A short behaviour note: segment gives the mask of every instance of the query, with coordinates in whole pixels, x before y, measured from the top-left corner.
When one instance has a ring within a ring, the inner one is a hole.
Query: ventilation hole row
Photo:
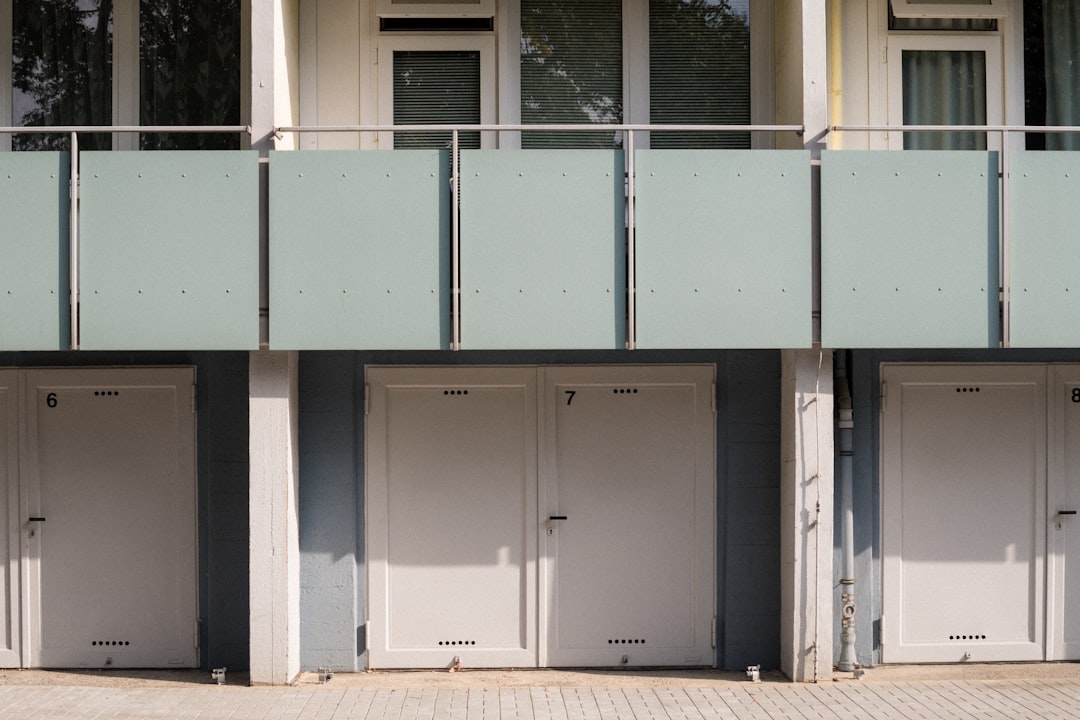
[[[439,641],[438,644],[440,646],[474,646],[477,644],[476,641]]]
[[[130,641],[114,641],[92,641],[90,645],[94,646],[130,646]]]
[[[94,394],[95,396],[104,397],[106,396],[110,397],[119,396],[119,390],[111,390],[107,391],[101,390],[103,391],[95,391]]]
[[[444,390],[443,393],[444,396],[453,396],[468,395],[470,391],[466,390]]]
[[[638,388],[619,388],[617,389],[613,389],[613,394],[638,394]]]
[[[647,640],[643,639],[609,639],[607,644],[614,645],[645,644]]]
[[[960,387],[956,388],[956,393],[977,393],[981,391],[981,388],[977,387]]]
[[[988,636],[984,635],[950,635],[948,640],[986,640]]]

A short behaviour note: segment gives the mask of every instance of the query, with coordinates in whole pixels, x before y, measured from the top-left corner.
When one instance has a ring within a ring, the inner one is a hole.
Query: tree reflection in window
[[[14,0],[12,16],[12,125],[39,126],[137,124],[134,118],[115,118],[113,100],[114,10],[112,0]],[[139,7],[139,125],[238,125],[240,121],[240,0],[141,0]],[[146,149],[238,148],[240,135],[172,134],[143,134],[139,145]],[[14,135],[12,145],[15,150],[67,149],[69,141],[65,135]],[[109,149],[112,137],[105,133],[80,135],[81,149]]]
[[[12,9],[12,124],[16,126],[82,125],[109,125],[112,121],[112,0],[15,0]],[[68,138],[62,135],[25,134],[12,136],[12,148],[18,150],[42,150],[68,148]],[[105,134],[91,134],[79,138],[81,146],[88,149],[108,149],[111,138]]]
[[[240,121],[240,0],[142,0],[140,6],[140,125],[238,125]],[[235,133],[218,135],[172,134],[142,134],[140,144],[143,149],[234,149],[240,147],[240,136]]]
[[[751,124],[750,30],[750,10],[748,0],[650,0],[650,121],[655,124]],[[651,135],[651,146],[655,148],[750,148],[749,133],[656,133]]]

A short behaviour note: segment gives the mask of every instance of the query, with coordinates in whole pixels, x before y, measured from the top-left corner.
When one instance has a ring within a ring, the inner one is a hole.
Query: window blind
[[[686,0],[653,0],[650,4],[650,121],[655,124],[749,124],[751,116],[750,97],[750,21],[748,0],[720,0],[690,2]],[[651,148],[750,148],[749,133],[674,133],[654,132],[651,136]]]
[[[422,124],[451,124],[456,125],[479,124],[481,120],[480,52],[476,51],[395,51],[393,55],[393,121],[395,125]],[[412,133],[398,132],[394,134],[394,149],[413,148],[442,148],[451,146],[452,136],[450,131]],[[459,135],[459,146],[464,149],[480,148],[479,132],[466,132]]]
[[[621,0],[521,0],[521,119],[524,124],[617,124],[623,121],[622,19]],[[567,147],[615,147],[621,145],[621,134],[600,132],[585,133],[523,132],[522,147],[529,148]]]

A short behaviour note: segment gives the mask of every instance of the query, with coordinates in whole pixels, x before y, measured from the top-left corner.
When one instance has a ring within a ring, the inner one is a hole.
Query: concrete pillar
[[[249,440],[250,466],[249,489],[249,522],[250,682],[254,685],[278,685],[290,683],[300,671],[300,570],[298,519],[298,404],[297,400],[298,352],[251,352],[249,359]]]
[[[782,351],[781,506],[781,670],[796,682],[830,681],[832,677],[833,647],[832,592],[833,572],[833,385],[832,352],[817,350]]]
[[[299,14],[297,0],[247,0],[242,3],[242,17],[249,31],[245,40],[246,60],[242,102],[251,129],[251,146],[264,161],[260,165],[260,346],[264,348],[249,355],[249,602],[250,682],[254,685],[279,685],[291,682],[299,672],[300,649],[298,495],[298,422],[297,381],[298,353],[267,351],[269,339],[268,245],[268,172],[265,160],[275,145],[274,128],[297,123]],[[291,147],[292,135],[283,140],[283,148]]]

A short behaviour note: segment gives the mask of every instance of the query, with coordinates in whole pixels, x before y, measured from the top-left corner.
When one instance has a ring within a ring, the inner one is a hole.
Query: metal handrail
[[[228,133],[245,133],[251,135],[251,125],[194,126],[130,125],[73,125],[63,126],[0,126],[0,134],[56,134],[89,133],[107,134],[112,133],[203,133],[207,134]]]
[[[1080,133],[1080,126],[987,125],[898,125],[869,124],[865,125],[834,125],[829,127],[830,132],[976,132],[1050,134]]]
[[[750,124],[724,125],[684,124],[453,124],[413,124],[391,125],[343,125],[279,126],[273,130],[279,138],[283,133],[384,132],[431,132],[456,130],[460,132],[517,132],[540,131],[571,132],[664,132],[668,131],[731,132],[793,132],[800,135],[806,130],[803,125]]]

